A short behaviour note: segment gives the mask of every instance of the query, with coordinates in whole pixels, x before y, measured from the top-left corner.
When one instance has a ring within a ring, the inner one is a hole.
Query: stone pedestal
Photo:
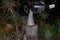
[[[37,40],[37,32],[38,26],[36,25],[27,25],[26,28],[26,36],[27,40]]]

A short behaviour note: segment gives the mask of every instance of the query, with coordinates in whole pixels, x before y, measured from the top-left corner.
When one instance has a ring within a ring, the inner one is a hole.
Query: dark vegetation
[[[17,40],[18,39],[22,40],[23,38],[24,33],[25,35],[25,31],[26,29],[25,28],[27,19],[28,13],[25,13],[23,5],[24,7],[25,3],[28,7],[29,9],[31,5],[30,6],[28,2],[31,2],[28,0],[29,1],[23,0],[0,0],[0,40]],[[38,39],[41,40],[60,40],[60,8],[59,4],[60,6],[60,1],[57,0],[56,7],[56,8],[49,10],[50,9],[46,9],[44,12],[40,13],[36,14],[38,13],[34,14],[34,20],[36,24],[37,24],[39,28],[38,29]],[[36,0],[32,0],[34,1]],[[47,2],[47,4],[48,4],[48,3]],[[19,35],[19,36],[18,37],[18,35]]]

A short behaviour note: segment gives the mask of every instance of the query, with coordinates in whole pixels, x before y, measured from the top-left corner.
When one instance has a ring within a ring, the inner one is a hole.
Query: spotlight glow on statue
[[[30,10],[29,15],[27,23],[27,25],[35,25],[33,18],[33,12],[31,10],[30,8]]]

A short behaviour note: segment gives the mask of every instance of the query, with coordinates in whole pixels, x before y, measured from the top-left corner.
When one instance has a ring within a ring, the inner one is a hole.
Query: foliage
[[[46,11],[40,13],[39,12],[38,17],[44,18],[42,19],[47,19],[49,15]]]
[[[0,33],[2,36],[4,32],[4,35],[6,33],[5,28],[6,30],[7,21],[10,20],[12,20],[14,25],[14,26],[18,28],[19,25],[20,27],[21,21],[21,17],[18,12],[18,10],[15,10],[14,7],[17,8],[19,8],[16,6],[20,5],[19,1],[15,0],[17,1],[13,0],[1,0],[2,2],[1,1],[2,6],[1,4],[0,9],[2,9],[2,14],[3,12],[1,19],[1,23],[2,25],[0,29]],[[4,24],[4,28],[3,26]],[[12,21],[10,21],[10,22],[11,22]]]
[[[21,4],[17,1],[13,0],[1,0],[1,4],[0,9],[2,9],[2,14],[1,18],[4,18],[9,12],[13,12],[14,9],[15,11],[14,7],[17,8],[19,8],[17,6]]]
[[[56,30],[58,31],[60,37],[60,19],[57,19],[56,23],[55,21]]]
[[[55,22],[56,27],[59,29],[60,29],[60,19],[56,19],[58,20]]]
[[[49,24],[41,24],[40,27],[40,31],[42,35],[39,35],[44,37],[43,40],[45,38],[47,40],[52,40],[52,38],[56,32],[55,30],[54,32],[54,29],[55,25],[50,26]]]
[[[11,8],[16,7],[16,6],[21,4],[17,1],[13,0],[0,0],[3,2],[1,3],[2,5],[0,8],[6,9],[9,8],[7,9]]]
[[[9,17],[8,15],[6,20],[10,20],[9,19],[13,21],[13,22],[15,26],[15,20],[17,24],[19,27],[22,22],[21,18],[21,14],[20,16],[19,14],[17,11],[13,11],[13,15],[11,12]]]

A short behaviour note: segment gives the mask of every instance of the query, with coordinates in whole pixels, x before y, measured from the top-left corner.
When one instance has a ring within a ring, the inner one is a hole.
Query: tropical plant
[[[50,26],[49,24],[41,24],[40,27],[40,31],[42,35],[44,38],[42,39],[48,40],[52,40],[52,38],[55,33],[54,28],[55,26],[54,25]]]
[[[19,5],[19,2],[14,0],[1,0],[1,4],[3,5],[0,6],[0,10],[1,8],[3,10],[2,14],[3,13],[1,18],[5,18],[3,17],[9,12],[13,12],[15,6],[17,9],[17,5]]]
[[[6,23],[6,21],[10,19],[11,20],[12,20],[15,27],[16,29],[16,33],[15,31],[16,36],[16,40],[18,40],[17,32],[18,33],[17,30],[18,32],[18,26],[20,26],[21,21],[21,17],[17,11],[18,10],[13,9],[15,8],[13,7],[18,8],[17,5],[21,5],[20,4],[18,0],[14,1],[16,0],[1,0],[2,2],[1,1],[2,6],[1,4],[0,9],[4,10],[3,11],[2,14],[3,12],[1,19],[3,19]],[[6,17],[5,20],[4,19],[4,17]],[[1,23],[2,23],[2,22],[1,21]],[[20,34],[18,34],[18,35],[19,35]]]
[[[58,40],[60,40],[60,19],[56,19],[58,20],[55,22],[56,29],[58,33]]]
[[[60,19],[57,19],[56,23],[55,21],[56,28],[58,31],[60,36]]]

